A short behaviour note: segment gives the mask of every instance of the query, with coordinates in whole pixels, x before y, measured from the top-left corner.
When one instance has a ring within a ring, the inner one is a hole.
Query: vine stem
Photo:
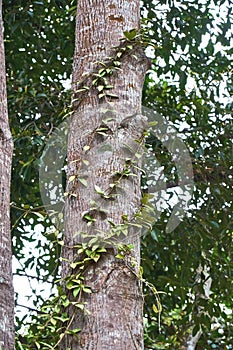
[[[55,345],[54,344],[53,350],[57,349],[56,348],[61,342],[66,334],[67,330],[69,330],[69,328],[71,325],[74,319],[75,315],[75,314],[74,312],[70,320],[69,321],[69,322],[64,333],[60,335],[60,338]]]

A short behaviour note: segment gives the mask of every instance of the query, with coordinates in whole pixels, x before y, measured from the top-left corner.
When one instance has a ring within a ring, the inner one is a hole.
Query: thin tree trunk
[[[68,141],[68,168],[67,177],[68,181],[67,192],[71,195],[67,197],[65,213],[65,246],[62,256],[70,261],[75,260],[75,251],[72,246],[82,241],[78,232],[84,232],[90,235],[106,237],[114,224],[123,224],[125,219],[132,220],[140,208],[141,193],[140,188],[140,172],[135,166],[130,169],[134,176],[121,177],[114,194],[111,186],[122,173],[132,158],[139,163],[135,154],[140,147],[136,140],[141,140],[145,127],[145,119],[141,114],[141,93],[148,62],[141,48],[137,48],[132,54],[121,58],[121,69],[106,78],[113,87],[109,93],[117,95],[118,99],[107,96],[103,101],[98,96],[98,89],[92,89],[74,105],[74,111],[70,126]],[[78,339],[72,336],[67,338],[63,348],[98,350],[106,350],[143,349],[143,300],[141,286],[132,265],[116,258],[116,246],[110,242],[105,253],[98,262],[90,264],[85,268],[85,283],[91,287],[92,294],[81,293],[80,302],[85,302],[90,314],[70,310],[70,317],[74,317],[73,327],[82,328]],[[139,29],[140,17],[139,9],[140,0],[78,0],[76,26],[76,43],[73,70],[73,84],[74,98],[80,80],[84,79],[83,73],[90,72],[96,69],[97,61],[103,61],[108,56],[113,56],[112,46],[119,46],[124,31]],[[135,259],[140,262],[140,231],[129,227],[124,243],[133,243]],[[63,277],[71,274],[69,264],[63,263]],[[96,190],[96,186],[109,194],[109,198],[101,196]],[[94,220],[91,224],[84,217],[85,213]],[[108,108],[112,112],[105,112]],[[104,134],[97,131],[104,130]]]
[[[12,278],[12,263],[11,246],[10,223],[10,189],[11,167],[13,145],[8,123],[7,103],[6,90],[6,80],[3,35],[2,12],[2,1],[0,1],[0,346],[5,350],[14,350],[14,296]]]
[[[195,283],[200,285],[201,281],[201,274],[204,274],[205,278],[205,283],[204,281],[203,287],[204,295],[197,291],[195,291],[195,302],[198,302],[199,299],[209,299],[211,288],[212,280],[209,274],[209,272],[206,266],[203,268],[201,264],[200,264],[196,271],[196,279]],[[195,350],[198,344],[199,339],[202,335],[202,330],[199,330],[195,335],[191,335],[194,327],[193,324],[188,330],[184,339],[182,343],[181,350]],[[201,308],[199,305],[198,310],[198,315],[201,316],[201,314],[205,313],[202,306]]]

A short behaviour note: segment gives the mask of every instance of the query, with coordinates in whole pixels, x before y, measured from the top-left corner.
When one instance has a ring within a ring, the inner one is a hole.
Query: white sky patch
[[[51,295],[52,291],[51,287],[51,283],[43,281],[43,275],[41,270],[41,276],[38,276],[35,268],[24,268],[24,263],[28,258],[32,257],[36,258],[40,257],[41,252],[40,251],[42,248],[39,249],[35,247],[40,239],[42,243],[46,243],[46,239],[42,233],[44,232],[44,226],[41,224],[37,224],[32,232],[30,225],[25,226],[25,231],[29,231],[29,235],[33,234],[34,242],[27,242],[27,246],[24,247],[22,253],[26,257],[19,262],[14,256],[12,264],[14,274],[13,279],[14,288],[15,292],[18,297],[17,302],[20,305],[16,306],[15,313],[20,319],[27,314],[25,321],[30,321],[30,315],[32,310],[39,309],[40,305],[33,305],[36,300],[35,292],[36,290],[36,295],[40,295],[44,300],[47,300],[49,295]],[[26,275],[16,275],[17,269],[22,270],[20,271]],[[38,282],[37,277],[42,278]]]

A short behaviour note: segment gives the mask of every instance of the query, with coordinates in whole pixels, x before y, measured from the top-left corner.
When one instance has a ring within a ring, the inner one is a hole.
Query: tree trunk
[[[198,286],[202,281],[201,275],[204,275],[205,279],[205,281],[203,284],[203,288],[204,294],[200,293],[196,288],[195,293],[195,303],[198,303],[200,299],[206,299],[208,300],[210,295],[211,289],[212,280],[209,273],[208,269],[206,265],[203,267],[200,263],[196,271],[196,277],[195,282]],[[198,344],[199,339],[202,335],[202,331],[201,329],[194,335],[192,335],[192,334],[194,327],[193,325],[188,328],[181,345],[181,350],[195,350]],[[198,311],[197,313],[200,318],[202,314],[206,313],[201,306],[196,307]]]
[[[91,314],[70,309],[70,315],[74,320],[71,328],[79,327],[81,331],[78,338],[71,336],[66,338],[63,348],[108,350],[143,349],[143,300],[141,288],[137,275],[140,258],[140,229],[128,224],[124,226],[125,221],[130,222],[134,220],[134,216],[140,209],[141,196],[140,185],[139,154],[142,147],[138,141],[142,140],[146,125],[145,119],[141,114],[141,94],[148,62],[141,47],[136,47],[128,54],[123,54],[120,58],[115,56],[115,61],[121,61],[121,70],[114,69],[112,74],[104,76],[113,87],[109,92],[118,96],[100,96],[101,86],[105,83],[103,77],[99,79],[98,88],[93,87],[95,77],[91,73],[106,66],[96,61],[103,61],[117,53],[112,47],[120,45],[124,32],[140,26],[139,0],[79,0],[76,21],[76,43],[73,68],[73,89],[74,95],[73,110],[68,139],[67,197],[65,211],[65,246],[63,250],[63,257],[71,262],[82,258],[76,256],[74,245],[98,236],[102,241],[99,245],[105,245],[106,251],[97,262],[88,263],[84,271],[85,282],[92,290],[91,294],[83,292],[79,296],[79,303],[83,302]],[[118,243],[134,243],[133,253],[137,264],[116,258]],[[91,88],[76,101],[77,93],[82,80]],[[71,271],[69,264],[63,261],[62,271],[63,277],[78,273],[75,269]],[[125,232],[118,237],[114,237],[106,243],[104,241],[109,233],[120,228]],[[127,168],[131,175],[122,175]],[[81,237],[80,232],[86,233],[86,238]]]
[[[10,350],[14,349],[14,296],[12,278],[12,266],[11,245],[10,222],[10,189],[11,167],[13,145],[8,123],[7,103],[6,90],[6,80],[3,35],[2,12],[2,1],[0,1],[0,346],[5,350]]]

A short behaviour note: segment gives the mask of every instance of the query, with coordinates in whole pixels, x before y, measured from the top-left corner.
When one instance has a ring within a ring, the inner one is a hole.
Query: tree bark
[[[76,244],[82,242],[82,237],[77,233],[84,232],[90,236],[100,236],[103,242],[113,225],[124,224],[125,217],[131,222],[140,208],[141,197],[140,184],[140,170],[134,165],[140,165],[140,160],[134,157],[140,146],[135,140],[141,140],[147,123],[141,112],[141,94],[148,63],[142,48],[135,48],[131,55],[123,55],[121,59],[121,69],[106,78],[113,87],[110,92],[119,98],[107,96],[102,100],[98,97],[98,89],[92,89],[74,105],[74,110],[71,120],[68,138],[68,149],[67,192],[73,195],[67,196],[65,211],[65,245],[62,256],[69,261],[77,260],[75,249],[71,248]],[[140,261],[140,228],[135,229],[129,224],[126,237],[115,238],[115,243],[108,243],[106,251],[98,262],[87,265],[85,269],[85,282],[92,290],[91,294],[84,293],[80,294],[80,302],[84,302],[90,314],[70,310],[70,317],[75,317],[72,327],[79,327],[81,331],[78,338],[71,336],[67,338],[62,348],[108,350],[143,349],[143,300],[140,282],[137,277],[137,268],[115,257],[116,253],[116,243],[122,242],[126,244],[133,243],[135,260]],[[113,46],[119,45],[124,32],[140,26],[139,0],[79,0],[76,21],[76,42],[73,69],[73,86],[74,98],[80,81],[86,77],[83,73],[93,72],[96,68],[96,61],[103,61],[114,53]],[[130,169],[134,176],[121,177],[114,194],[111,186],[133,157],[135,163]],[[71,273],[69,264],[64,262],[62,268],[64,277]],[[111,197],[105,198],[95,191],[97,186]],[[87,222],[84,217],[85,213],[93,218],[93,223]],[[98,204],[95,209],[90,209],[94,202]],[[101,129],[105,129],[103,135],[97,132]],[[84,179],[86,184],[78,179]]]
[[[6,81],[5,64],[4,49],[3,34],[2,11],[2,1],[0,1],[0,346],[5,350],[10,350],[14,349],[14,297],[12,277],[12,264],[11,245],[10,222],[10,189],[11,169],[13,145],[8,122],[7,102],[6,91]]]

